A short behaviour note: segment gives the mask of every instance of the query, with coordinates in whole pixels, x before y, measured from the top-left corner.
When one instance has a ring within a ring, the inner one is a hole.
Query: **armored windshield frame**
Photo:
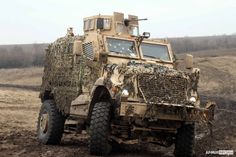
[[[122,38],[118,37],[106,36],[105,38],[104,36],[105,49],[107,53],[108,51],[108,56],[116,57],[127,58],[136,59],[140,59],[140,54],[138,49],[137,46],[136,40],[132,39]],[[120,40],[126,41],[130,41],[134,43],[134,48],[136,52],[136,56],[129,56],[113,53],[111,54],[108,47],[108,43],[107,40],[108,38]]]
[[[162,62],[171,63],[171,64],[173,63],[173,59],[171,53],[170,45],[165,43],[161,43],[153,41],[143,41],[141,44],[145,43],[145,44],[160,45],[165,46],[167,47],[168,55],[168,56],[170,60],[164,60],[156,58],[146,57],[143,55],[143,52],[141,46],[140,44],[139,51],[140,54],[141,58],[141,59],[154,61],[158,62]]]

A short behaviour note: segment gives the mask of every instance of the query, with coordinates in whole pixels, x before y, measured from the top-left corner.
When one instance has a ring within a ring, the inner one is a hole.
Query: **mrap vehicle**
[[[169,43],[165,40],[159,40],[149,39],[150,33],[146,32],[139,34],[139,21],[144,19],[138,19],[138,17],[130,14],[126,20],[124,14],[115,12],[112,16],[100,15],[84,18],[84,35],[74,35],[72,28],[69,28],[65,37],[60,38],[48,46],[46,50],[46,55],[43,78],[40,95],[42,104],[38,119],[37,132],[39,141],[44,144],[59,144],[65,129],[73,130],[79,133],[86,132],[89,136],[89,150],[91,154],[98,155],[106,155],[110,153],[114,144],[131,144],[129,145],[150,143],[168,147],[175,143],[174,155],[179,157],[192,156],[193,154],[195,127],[195,123],[203,120],[207,122],[213,118],[213,113],[214,103],[208,102],[204,104],[200,102],[200,97],[197,90],[200,72],[198,68],[193,68],[193,55],[185,55],[185,70],[178,70],[176,65],[177,61]]]

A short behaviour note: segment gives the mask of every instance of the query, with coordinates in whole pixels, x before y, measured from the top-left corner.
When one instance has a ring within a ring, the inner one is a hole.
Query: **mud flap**
[[[208,127],[210,131],[210,134],[212,137],[213,133],[212,128],[213,126],[214,114],[216,103],[211,101],[208,101],[205,106],[206,106],[205,109],[204,114],[204,118],[205,122],[207,122]]]
[[[204,112],[204,116],[205,116],[207,121],[211,121],[214,120],[214,112],[216,104],[217,103],[213,102],[210,101],[206,103],[206,107],[205,108],[206,110]]]

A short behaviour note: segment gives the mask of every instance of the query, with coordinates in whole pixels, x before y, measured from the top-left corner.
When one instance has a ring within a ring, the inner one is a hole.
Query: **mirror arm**
[[[99,54],[99,61],[103,63],[107,63],[108,53],[106,52],[102,52],[100,53]]]

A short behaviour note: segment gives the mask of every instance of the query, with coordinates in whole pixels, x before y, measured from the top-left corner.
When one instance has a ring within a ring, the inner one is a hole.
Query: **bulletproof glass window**
[[[138,36],[139,34],[138,26],[130,26],[130,29],[129,34],[133,36]]]
[[[94,22],[95,22],[94,19],[87,19],[89,20],[85,20],[84,23],[84,30],[86,31],[94,29],[94,25],[95,27]]]
[[[97,29],[104,29],[104,19],[102,18],[98,18],[97,21]]]
[[[111,29],[111,19],[106,18],[108,19],[106,19],[105,17],[104,22],[104,29],[107,30]]]
[[[92,30],[94,29],[94,24],[95,20],[93,19],[88,20],[90,21],[89,25],[89,29]]]
[[[167,45],[154,44],[146,43],[142,43],[141,46],[141,50],[144,58],[160,59],[161,60],[170,61],[170,58],[168,49]]]
[[[117,39],[113,38],[107,38],[107,45],[109,53],[111,53],[112,55],[112,53],[124,56],[135,57],[137,57],[137,54],[135,46],[135,42],[130,40]]]
[[[89,20],[85,20],[84,23],[84,29],[85,31],[89,30]]]

